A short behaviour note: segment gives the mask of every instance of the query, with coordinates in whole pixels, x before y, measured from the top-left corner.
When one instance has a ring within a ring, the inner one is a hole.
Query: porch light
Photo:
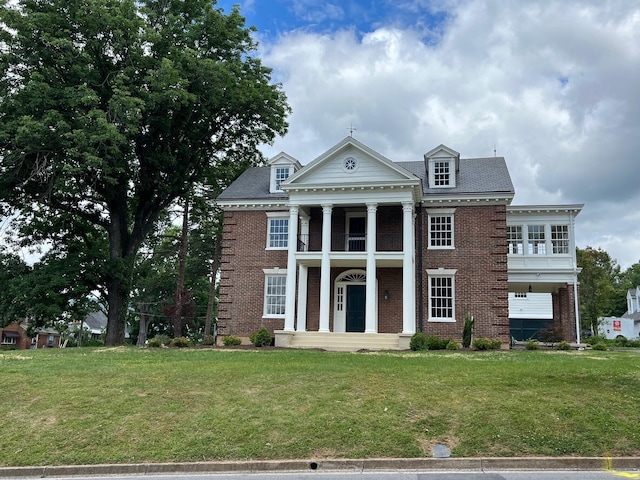
[[[532,292],[532,288],[531,284],[529,284],[528,291],[530,293]]]
[[[389,292],[390,291],[386,290],[384,292],[384,299],[387,300],[389,299]]]

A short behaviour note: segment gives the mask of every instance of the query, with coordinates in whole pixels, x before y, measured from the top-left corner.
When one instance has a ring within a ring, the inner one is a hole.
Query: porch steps
[[[364,349],[371,350],[399,350],[399,338],[398,334],[386,334],[352,333],[296,332],[290,339],[290,348],[316,348],[333,351],[356,351]]]

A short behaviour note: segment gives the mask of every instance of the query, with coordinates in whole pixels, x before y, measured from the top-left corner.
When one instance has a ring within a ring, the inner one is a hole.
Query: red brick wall
[[[429,223],[426,208],[423,212],[423,231],[424,247],[422,251],[424,275],[422,298],[424,311],[424,333],[437,335],[443,338],[451,337],[460,342],[466,313],[473,315],[475,320],[474,337],[500,338],[503,342],[509,342],[508,296],[507,279],[506,206],[486,205],[488,206],[468,206],[456,207],[454,215],[454,249],[428,249],[428,235]],[[426,269],[456,269],[455,282],[455,323],[428,322],[429,314],[429,284]]]
[[[31,339],[27,336],[25,330],[21,326],[16,323],[12,323],[1,329],[0,330],[0,340],[2,336],[2,331],[8,331],[15,332],[20,334],[20,338],[16,338],[16,344],[4,345],[0,345],[4,347],[20,349],[21,350],[29,348],[31,343]]]
[[[280,268],[286,271],[287,265],[287,250],[266,250],[268,219],[265,211],[225,211],[224,216],[218,323],[221,327],[220,335],[232,334],[239,336],[248,336],[258,330],[263,325],[272,331],[284,327],[284,319],[263,319],[264,295],[264,269]]]

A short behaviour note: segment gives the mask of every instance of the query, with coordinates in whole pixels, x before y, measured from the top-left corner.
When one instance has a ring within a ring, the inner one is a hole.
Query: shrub
[[[423,332],[417,332],[411,337],[410,344],[410,350],[415,351],[421,351],[427,349],[426,344],[426,338]]]
[[[540,341],[548,343],[553,343],[562,341],[564,337],[564,334],[561,326],[556,324],[552,324],[544,330],[540,332],[539,337]]]
[[[441,350],[445,349],[448,342],[448,340],[443,340],[438,337],[434,335],[430,335],[425,338],[425,343],[427,350]]]
[[[214,345],[214,336],[212,335],[204,335],[202,339],[202,344],[205,345]]]
[[[571,349],[571,347],[569,343],[565,341],[561,341],[563,342],[558,343],[556,347],[557,350],[561,350],[566,351]]]
[[[473,316],[468,313],[465,318],[463,330],[462,341],[462,346],[468,349],[471,344],[472,334],[475,322]]]
[[[456,342],[453,340],[449,340],[446,345],[446,349],[449,350],[458,350],[460,347],[460,345]]]
[[[474,340],[472,345],[474,350],[484,351],[485,350],[495,350],[501,348],[501,341],[497,339],[494,340],[481,337],[479,337]]]
[[[525,347],[528,350],[539,350],[540,348],[540,344],[537,340],[533,339],[531,339],[526,342]]]
[[[639,348],[640,348],[640,339],[638,340],[628,340],[626,344],[626,347]]]
[[[162,338],[158,337],[153,337],[147,341],[147,347],[154,348],[158,348],[163,346]]]
[[[265,327],[261,327],[258,331],[254,333],[250,336],[250,340],[253,345],[257,347],[267,346],[271,345],[272,338],[270,333]]]
[[[618,335],[613,343],[617,346],[623,347],[627,346],[628,342],[628,340],[625,336],[621,335]]]
[[[602,343],[606,344],[607,338],[602,335],[594,335],[584,340],[584,342],[590,345],[594,345],[598,343]]]
[[[608,346],[605,343],[601,342],[592,345],[592,349],[595,350],[605,351],[608,350]]]
[[[228,335],[223,338],[223,344],[226,346],[234,346],[241,345],[241,340],[238,336]]]
[[[173,347],[180,348],[188,347],[191,343],[187,338],[183,337],[177,337],[173,339],[172,339],[169,345]]]

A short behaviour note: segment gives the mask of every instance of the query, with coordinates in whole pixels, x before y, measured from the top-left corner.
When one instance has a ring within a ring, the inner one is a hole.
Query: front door
[[[366,285],[347,285],[346,306],[346,332],[365,332],[365,297]]]

